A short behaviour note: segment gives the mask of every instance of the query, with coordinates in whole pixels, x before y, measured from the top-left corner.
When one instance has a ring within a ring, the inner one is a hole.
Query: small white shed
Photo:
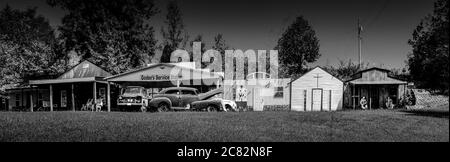
[[[290,85],[291,87],[291,101],[290,105],[292,111],[333,111],[342,109],[343,101],[344,82],[335,77],[326,71],[319,67],[315,67],[315,68],[309,71],[297,79],[292,81]]]

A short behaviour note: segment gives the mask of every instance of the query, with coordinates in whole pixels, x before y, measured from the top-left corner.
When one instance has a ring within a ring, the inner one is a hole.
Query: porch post
[[[355,111],[356,106],[355,108],[355,95],[356,89],[355,91],[356,86],[354,85],[352,85],[352,95],[351,93],[352,103],[353,108]]]
[[[39,98],[40,96],[39,91],[39,87],[37,86],[35,90],[36,100],[35,99],[36,103],[36,106],[39,107],[42,105],[39,105]]]
[[[94,81],[93,84],[93,99],[94,105],[96,102],[97,97],[96,94],[96,81]],[[94,109],[91,110],[94,111]]]
[[[33,92],[33,87],[31,87],[30,96],[30,111],[33,112],[33,96],[32,98]]]
[[[111,102],[110,96],[110,92],[111,94],[110,89],[110,82],[107,82],[107,111],[110,112],[111,110],[111,105],[110,100]]]
[[[49,86],[50,100],[50,111],[53,111],[53,87],[51,83]]]
[[[72,107],[72,111],[75,111],[75,98],[74,93],[75,95],[74,90],[74,83],[72,83],[71,86],[71,95]]]
[[[26,105],[25,107],[24,101],[25,99],[24,95],[23,88],[21,88],[21,102],[20,100],[21,103],[20,110],[25,109]]]
[[[220,80],[218,79],[216,83],[216,88],[218,89],[219,88]]]
[[[372,91],[371,93],[371,87],[372,86],[368,85],[368,91],[367,89],[368,93],[368,98],[370,96],[369,106],[369,110],[371,110],[372,97],[371,95]]]

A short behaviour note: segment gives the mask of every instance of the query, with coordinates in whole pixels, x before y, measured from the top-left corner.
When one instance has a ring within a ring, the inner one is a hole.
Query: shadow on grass
[[[404,112],[408,113],[407,115],[425,116],[432,117],[442,118],[446,118],[449,119],[449,111],[443,110],[402,110],[402,112]]]

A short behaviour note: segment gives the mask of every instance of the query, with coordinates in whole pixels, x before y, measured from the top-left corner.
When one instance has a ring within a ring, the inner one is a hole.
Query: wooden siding
[[[290,80],[291,79],[271,79],[269,80],[273,83],[272,84],[269,88],[270,88],[269,92],[273,90],[275,93],[275,88],[278,87],[283,87],[283,96],[281,97],[276,97],[272,94],[256,94],[253,92],[259,92],[254,90],[256,89],[260,89],[259,93],[264,93],[264,90],[260,90],[262,89],[262,87],[249,85],[246,86],[248,95],[247,96],[247,106],[253,106],[253,101],[254,95],[259,95],[263,100],[264,105],[289,105],[290,90],[288,84]]]
[[[291,83],[292,89],[291,110],[296,111],[312,111],[312,89],[318,88],[322,90],[322,111],[333,111],[337,110],[342,109],[343,89],[343,82],[337,78],[333,76],[319,67],[317,67]],[[330,89],[331,91],[331,107],[330,104]],[[317,76],[320,77],[317,83]]]
[[[355,80],[351,80],[350,83],[355,84],[406,84],[406,82],[402,81],[389,77],[388,72],[388,71],[376,69],[372,69],[372,70],[365,71],[358,75],[354,75],[357,76],[353,79]]]
[[[367,98],[368,104],[368,108],[385,108],[386,98],[391,97],[394,101],[395,105],[402,98],[403,98],[405,93],[404,91],[406,87],[407,82],[403,81],[393,78],[388,75],[389,71],[384,69],[372,68],[360,72],[355,75],[353,79],[347,82],[347,87],[345,93],[344,91],[345,96],[344,103],[345,107],[352,108],[360,108],[359,102],[363,96]]]
[[[33,104],[34,106],[38,106],[38,100],[40,99],[43,101],[48,101],[49,99],[49,91],[46,89],[24,89],[23,91],[19,89],[15,90],[10,90],[7,92],[9,97],[8,102],[8,110],[12,110],[15,107],[23,106],[27,109],[29,108],[30,104],[30,95],[32,95],[33,100]],[[37,94],[38,92],[41,97],[39,99],[37,95]],[[16,101],[19,101],[17,106]],[[17,96],[18,98],[15,97]]]

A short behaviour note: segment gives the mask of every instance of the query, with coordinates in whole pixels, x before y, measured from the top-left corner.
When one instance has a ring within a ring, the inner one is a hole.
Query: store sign
[[[170,75],[161,75],[155,74],[153,75],[141,75],[141,80],[148,80],[152,81],[159,80],[170,80]]]

